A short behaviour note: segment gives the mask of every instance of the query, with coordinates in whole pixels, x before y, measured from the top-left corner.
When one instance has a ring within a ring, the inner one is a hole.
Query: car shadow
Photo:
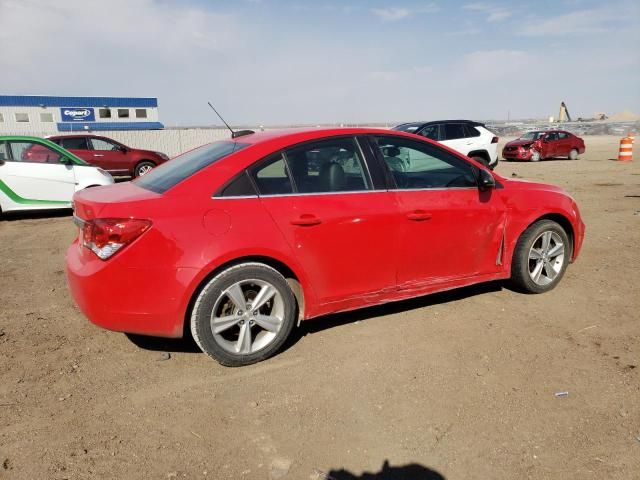
[[[311,335],[324,330],[368,319],[387,316],[421,308],[448,303],[471,297],[488,293],[501,291],[504,287],[504,281],[492,281],[447,291],[370,307],[366,307],[351,311],[321,316],[301,323],[300,327],[294,329],[280,352],[286,351],[297,343],[304,336]],[[153,337],[135,334],[125,334],[130,341],[138,347],[145,350],[180,353],[201,353],[201,351],[191,336],[188,328],[185,328],[184,337],[176,339],[171,338]]]
[[[73,213],[71,208],[64,208],[66,209],[46,210],[18,211],[4,212],[0,215],[0,220],[11,221],[24,220],[37,219],[52,218],[69,217]]]
[[[416,463],[407,464],[402,466],[390,466],[388,460],[385,460],[381,470],[375,473],[364,472],[362,475],[356,475],[344,469],[336,470],[332,470],[326,473],[316,470],[316,478],[319,480],[414,480],[445,480],[445,477],[437,471]]]

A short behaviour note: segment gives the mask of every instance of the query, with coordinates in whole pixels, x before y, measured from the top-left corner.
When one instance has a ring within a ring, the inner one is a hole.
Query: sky
[[[289,0],[0,0],[0,94],[21,94],[158,97],[161,122],[176,126],[220,124],[206,104],[210,100],[232,125],[255,125],[390,122],[460,118],[498,120],[557,116],[560,102],[565,101],[572,116],[590,117],[597,112],[613,113],[629,110],[640,114],[640,2],[636,0],[585,0],[491,1]]]

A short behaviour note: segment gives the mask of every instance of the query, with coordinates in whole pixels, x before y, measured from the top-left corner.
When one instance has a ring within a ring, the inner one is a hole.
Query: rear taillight
[[[499,142],[499,138],[498,136],[494,136],[492,139],[491,143],[494,144],[498,143]]]
[[[112,218],[104,218],[81,222],[81,237],[82,245],[95,253],[100,259],[105,260],[109,258],[125,246],[132,242],[150,228],[151,221],[142,219]]]

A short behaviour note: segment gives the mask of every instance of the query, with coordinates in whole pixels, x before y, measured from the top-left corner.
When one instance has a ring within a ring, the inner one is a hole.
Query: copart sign
[[[60,109],[61,111],[61,118],[63,122],[84,121],[95,121],[95,114],[93,108],[82,108],[68,107],[64,107]]]

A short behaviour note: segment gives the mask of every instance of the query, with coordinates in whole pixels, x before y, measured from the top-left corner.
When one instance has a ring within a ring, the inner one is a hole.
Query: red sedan
[[[585,153],[585,146],[584,142],[581,138],[566,131],[555,130],[553,131],[537,131],[527,132],[518,139],[508,142],[503,149],[502,155],[505,160],[514,160],[537,161],[549,158],[562,157],[566,157],[572,160],[577,159],[579,154]]]
[[[555,288],[582,245],[584,227],[576,202],[559,187],[501,177],[479,163],[433,141],[402,132],[372,129],[318,129],[254,133],[207,145],[177,157],[132,182],[85,190],[74,195],[75,219],[81,232],[66,254],[66,270],[72,296],[91,322],[111,330],[179,338],[189,330],[202,350],[224,365],[237,366],[257,362],[274,354],[301,320],[492,280],[511,278],[521,290],[539,293]]]

